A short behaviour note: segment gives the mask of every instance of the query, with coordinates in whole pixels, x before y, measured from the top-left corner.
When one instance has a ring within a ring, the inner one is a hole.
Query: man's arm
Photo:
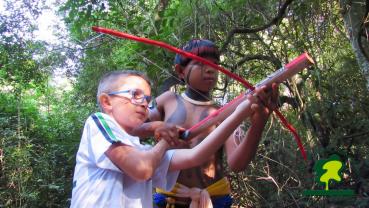
[[[149,117],[148,122],[144,123],[140,126],[134,129],[132,134],[141,138],[145,138],[154,136],[157,142],[162,139],[166,140],[172,147],[183,147],[187,144],[183,141],[179,140],[179,136],[185,129],[176,125],[164,122],[165,110],[165,105],[172,104],[175,99],[175,94],[172,92],[165,92],[156,99],[157,104],[155,108],[151,109],[149,112]]]
[[[144,123],[140,126],[134,129],[132,134],[135,136],[142,138],[147,138],[153,136],[156,129],[157,129],[164,126],[163,118],[162,116],[164,108],[164,103],[160,101],[167,98],[168,96],[164,94],[156,98],[156,105],[153,109],[149,109],[149,113],[147,122]]]
[[[164,126],[165,126],[165,123],[162,121],[149,121],[142,124],[142,125],[136,128],[132,131],[132,135],[135,136],[142,138],[142,139],[150,137],[155,135],[154,134],[155,130]]]
[[[147,180],[151,178],[155,170],[158,166],[165,152],[169,147],[168,143],[164,140],[161,140],[151,149],[147,151],[142,151],[130,146],[124,144],[118,143],[111,145],[109,149],[105,153],[110,160],[123,172],[128,175],[132,178],[139,181]]]
[[[256,94],[257,100],[260,104],[255,109],[254,113],[251,118],[251,125],[248,130],[245,138],[243,138],[239,145],[234,134],[226,141],[225,146],[226,153],[227,157],[227,162],[229,166],[232,171],[237,172],[244,170],[255,156],[266,123],[272,111],[276,108],[276,104],[278,96],[278,92],[277,85],[273,85],[271,92],[266,89],[262,89],[255,92]]]
[[[234,134],[229,137],[225,144],[225,149],[227,157],[227,162],[229,167],[232,171],[237,172],[244,170],[252,160],[256,153],[262,134],[265,124],[265,122],[260,121],[260,122],[252,124],[248,130],[245,138],[243,138],[239,145],[237,140]]]

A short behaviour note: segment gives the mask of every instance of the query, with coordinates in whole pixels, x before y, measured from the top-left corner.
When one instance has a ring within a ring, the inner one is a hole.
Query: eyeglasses
[[[128,89],[130,90],[125,90],[108,93],[108,95],[112,96],[113,95],[121,94],[126,93],[130,93],[131,95],[130,100],[132,104],[134,104],[139,105],[144,103],[144,99],[149,104],[152,98],[151,96],[144,95],[144,92],[142,90],[138,89]]]

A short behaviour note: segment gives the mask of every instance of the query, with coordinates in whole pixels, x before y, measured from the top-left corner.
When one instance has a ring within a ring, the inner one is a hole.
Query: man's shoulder
[[[178,94],[172,91],[167,91],[163,93],[159,96],[158,97],[158,98],[163,97],[168,97],[166,98],[170,97],[174,97],[173,98],[177,96],[178,96]]]
[[[156,102],[157,100],[158,104],[160,103],[164,104],[169,102],[173,100],[176,100],[179,95],[174,92],[170,91],[166,91],[156,98]]]

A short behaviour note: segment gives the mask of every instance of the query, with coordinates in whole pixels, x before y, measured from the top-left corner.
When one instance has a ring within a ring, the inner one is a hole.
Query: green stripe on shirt
[[[117,142],[119,141],[113,133],[110,127],[107,123],[105,119],[101,113],[96,113],[97,116],[99,120],[103,126],[106,131],[109,135],[113,141]]]

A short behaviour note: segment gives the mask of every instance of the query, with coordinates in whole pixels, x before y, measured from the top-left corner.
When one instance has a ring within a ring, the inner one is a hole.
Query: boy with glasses
[[[164,138],[153,147],[140,144],[139,138],[134,135],[134,130],[147,120],[148,112],[148,107],[151,97],[150,83],[146,76],[136,71],[117,71],[106,74],[100,81],[97,96],[98,102],[102,112],[92,114],[86,121],[76,159],[76,165],[74,174],[71,207],[103,207],[148,208],[152,207],[152,187],[159,187],[165,190],[170,190],[174,185],[178,175],[178,170],[196,166],[202,163],[219,148],[226,139],[251,111],[249,105],[255,102],[255,97],[250,96],[247,100],[240,104],[233,114],[229,117],[202,142],[192,149],[167,150],[172,148]],[[257,110],[260,106],[253,104],[252,109]]]

